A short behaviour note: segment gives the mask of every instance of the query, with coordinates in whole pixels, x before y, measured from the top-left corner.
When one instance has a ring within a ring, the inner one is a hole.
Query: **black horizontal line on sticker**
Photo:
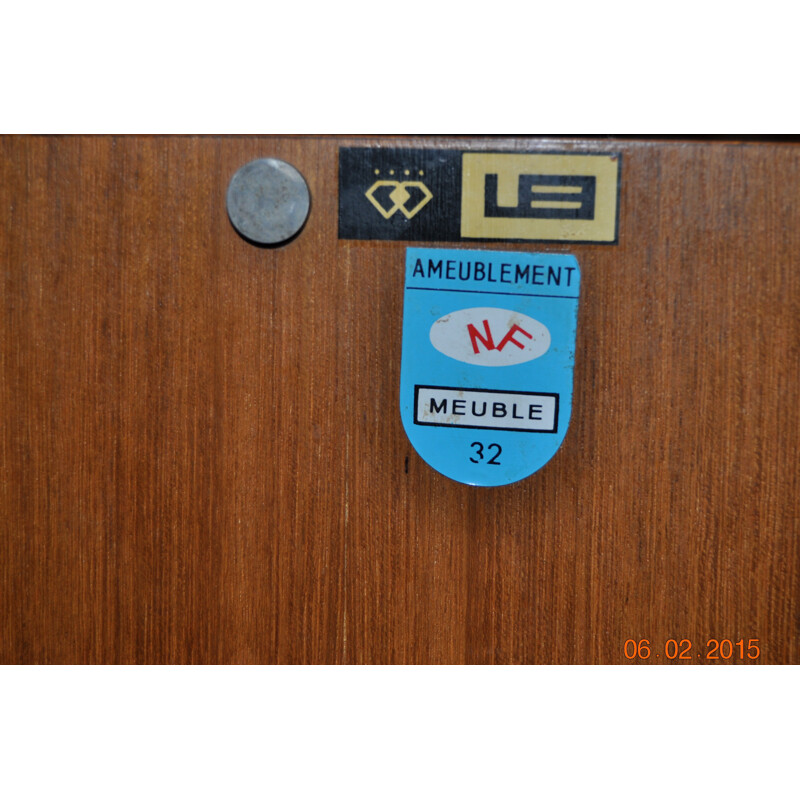
[[[560,299],[579,299],[578,296],[555,295],[509,292],[502,292],[482,290],[464,290],[443,288],[427,287],[405,286],[406,290],[444,291],[445,292],[475,293],[497,295],[519,296],[526,297],[538,297]]]
[[[554,392],[536,391],[512,389],[496,389],[480,387],[448,386],[420,384],[415,384],[415,390],[420,389],[438,389],[454,391],[466,391],[481,392],[503,394],[513,394],[550,397],[558,399],[559,393]]]
[[[549,434],[558,433],[557,429],[534,429],[471,425],[452,423],[444,423],[422,422],[415,418],[414,424],[421,426],[448,428],[469,429],[491,431],[504,431],[517,433],[540,434]]]

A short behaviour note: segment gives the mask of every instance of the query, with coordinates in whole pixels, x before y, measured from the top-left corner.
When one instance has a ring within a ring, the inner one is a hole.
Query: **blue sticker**
[[[564,254],[407,248],[400,397],[402,422],[413,447],[430,466],[450,478],[473,486],[503,486],[529,476],[550,460],[564,440],[570,417],[580,274],[576,257]]]

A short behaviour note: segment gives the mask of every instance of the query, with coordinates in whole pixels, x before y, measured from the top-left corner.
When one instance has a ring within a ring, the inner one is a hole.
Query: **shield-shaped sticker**
[[[412,445],[428,464],[449,478],[471,485],[498,486],[514,482],[532,474],[552,458],[564,439],[571,413],[573,372],[580,277],[578,262],[573,255],[417,248],[407,248],[400,397],[402,422]]]

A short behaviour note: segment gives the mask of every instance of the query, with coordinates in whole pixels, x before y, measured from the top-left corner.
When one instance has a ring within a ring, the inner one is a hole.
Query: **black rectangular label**
[[[339,152],[339,239],[418,241],[566,241],[616,244],[620,166],[620,154],[491,152],[400,148],[341,148]]]

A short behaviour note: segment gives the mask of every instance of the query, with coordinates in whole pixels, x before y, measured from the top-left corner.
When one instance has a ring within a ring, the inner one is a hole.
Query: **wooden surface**
[[[0,139],[0,260],[2,267],[2,339],[0,343],[0,661],[15,663],[134,662],[623,663],[625,640],[692,640],[694,663],[718,663],[704,658],[708,639],[760,639],[760,663],[798,663],[800,534],[800,148],[787,144],[599,142],[579,146],[623,152],[619,245],[513,244],[506,249],[573,252],[582,269],[573,415],[565,443],[546,468],[518,484],[496,489],[473,489],[441,477],[418,458],[401,428],[398,400],[405,243],[337,241],[337,147],[389,140],[226,138],[11,138]],[[284,248],[256,248],[239,238],[228,221],[223,200],[230,176],[244,162],[263,155],[286,159],[304,174],[313,195],[311,216],[302,234]],[[507,149],[572,149],[575,141],[407,139],[392,144]]]

